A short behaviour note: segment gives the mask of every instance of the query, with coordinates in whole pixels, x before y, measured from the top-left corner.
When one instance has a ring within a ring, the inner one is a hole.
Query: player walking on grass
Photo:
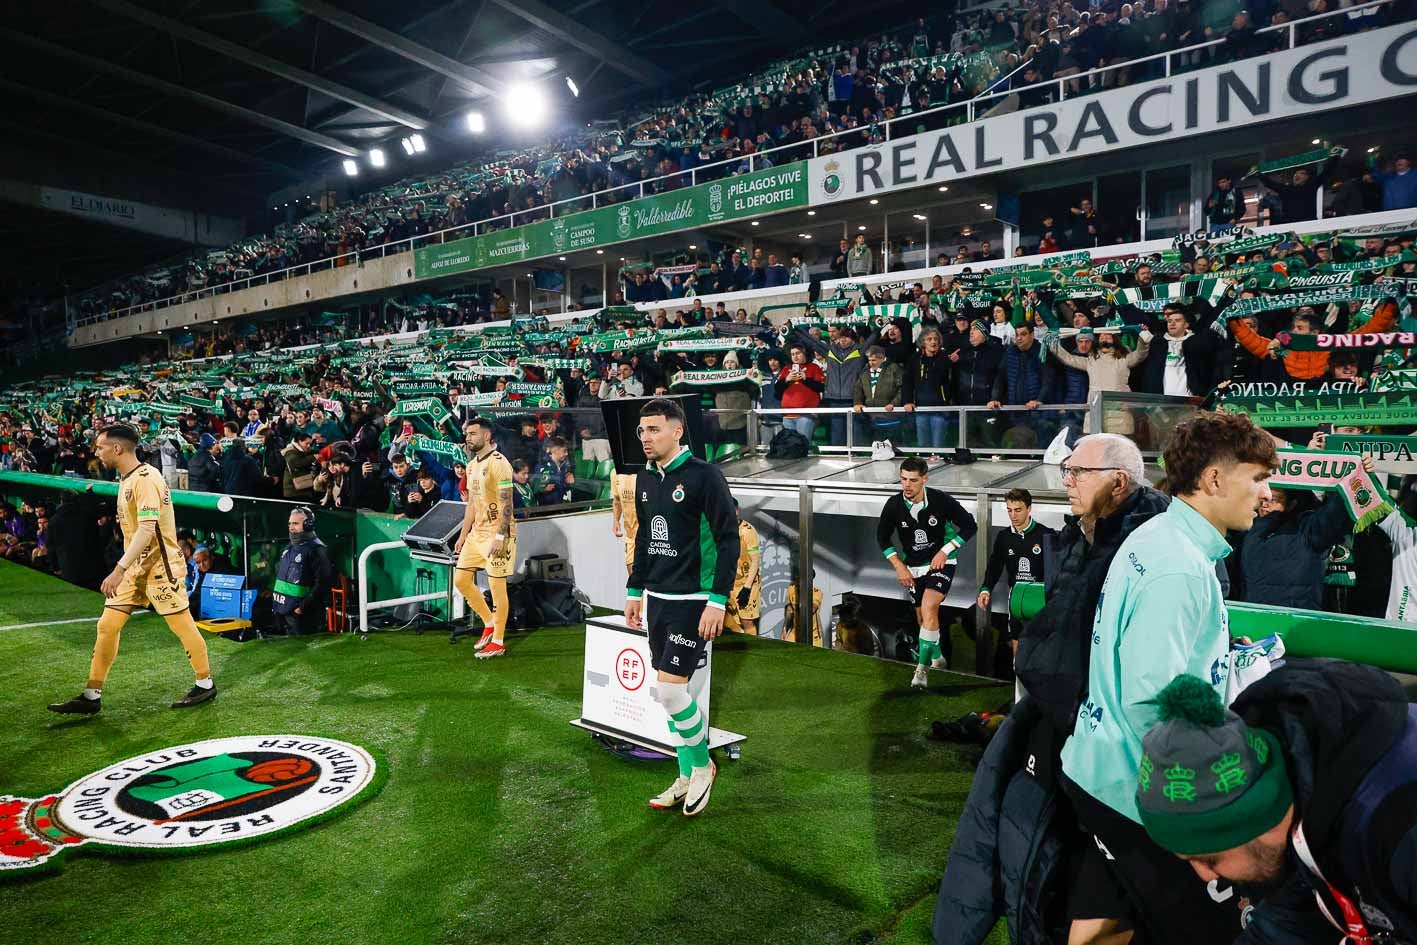
[[[735,582],[729,599],[725,617],[725,630],[757,635],[758,631],[757,625],[761,615],[761,563],[760,540],[758,533],[752,524],[742,519],[741,512],[735,499],[735,511],[738,515],[739,554],[735,569]]]
[[[462,529],[454,550],[459,554],[455,569],[454,585],[483,622],[484,630],[475,646],[477,659],[487,659],[504,655],[508,611],[507,579],[513,572],[516,548],[516,532],[513,514],[513,471],[509,462],[495,447],[492,424],[484,418],[475,418],[466,423],[466,439],[474,454],[466,466],[467,500]],[[493,602],[491,611],[476,583],[476,573],[486,571]]]
[[[624,538],[625,546],[625,557],[627,572],[633,569],[638,520],[636,514],[635,500],[637,476],[633,474],[612,472],[611,476],[612,490],[612,530],[615,536]]]
[[[928,464],[921,457],[909,457],[901,463],[899,475],[902,492],[887,499],[878,523],[877,538],[885,558],[892,565],[901,586],[910,591],[920,626],[917,665],[911,681],[912,687],[923,688],[928,685],[928,667],[945,668],[947,664],[942,655],[939,610],[951,586],[957,567],[957,553],[977,532],[977,523],[954,498],[941,491],[927,488]]]
[[[684,414],[674,401],[654,398],[641,408],[638,434],[648,462],[646,470],[638,474],[635,507],[640,527],[627,586],[626,623],[635,630],[645,627],[657,680],[653,696],[667,711],[671,743],[675,743],[680,775],[669,788],[648,802],[654,809],[669,809],[682,804],[685,816],[696,816],[707,807],[716,771],[708,749],[708,720],[689,691],[690,677],[706,660],[709,642],[722,632],[727,598],[732,588],[739,551],[738,525],[732,496],[721,470],[692,456],[684,444]]]
[[[197,680],[187,695],[171,704],[173,708],[187,708],[213,699],[217,693],[210,671],[207,648],[191,614],[185,584],[186,562],[178,544],[171,495],[160,471],[137,460],[138,432],[130,426],[116,423],[101,430],[95,442],[95,455],[106,468],[116,471],[120,478],[117,515],[125,544],[124,555],[99,587],[105,599],[85,690],[73,699],[47,706],[52,711],[63,714],[95,714],[101,710],[101,691],[118,650],[120,634],[134,608],[147,607],[160,614],[182,643]]]

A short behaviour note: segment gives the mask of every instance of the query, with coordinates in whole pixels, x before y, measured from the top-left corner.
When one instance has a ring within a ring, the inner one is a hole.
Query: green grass
[[[240,848],[175,858],[126,858],[76,849],[58,874],[0,885],[0,923],[5,940],[35,945],[83,943],[389,943],[928,942],[934,896],[979,752],[925,740],[928,722],[998,705],[1009,691],[968,677],[934,674],[927,695],[908,690],[909,667],[767,641],[733,638],[716,648],[714,724],[749,735],[740,762],[719,758],[720,776],[709,812],[696,820],[650,811],[644,801],[675,775],[673,765],[622,761],[566,722],[579,713],[582,634],[577,627],[512,636],[508,658],[478,665],[467,643],[451,648],[443,635],[390,634],[239,643],[209,640],[221,697],[197,711],[173,712],[166,704],[190,686],[190,672],[175,640],[155,615],[140,615],[128,623],[99,717],[71,721],[45,712],[45,703],[71,696],[81,687],[95,632],[91,622],[8,630],[14,624],[99,615],[100,596],[0,563],[0,744],[0,792],[34,797],[132,754],[207,737],[289,731],[343,739],[376,750],[389,765],[389,781],[374,799],[305,831]]]

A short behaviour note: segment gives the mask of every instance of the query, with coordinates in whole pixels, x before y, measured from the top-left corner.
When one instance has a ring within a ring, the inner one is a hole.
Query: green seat
[[[597,499],[601,500],[606,500],[612,497],[611,483],[607,480],[598,483]]]
[[[592,474],[594,478],[606,480],[607,484],[608,483],[614,470],[614,464],[613,460],[602,460],[597,464],[595,469]]]
[[[574,472],[577,479],[584,479],[592,478],[595,468],[595,464],[591,461],[583,457],[578,455],[575,461]]]

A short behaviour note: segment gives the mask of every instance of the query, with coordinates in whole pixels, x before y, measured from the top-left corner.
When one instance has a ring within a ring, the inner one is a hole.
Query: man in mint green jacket
[[[1134,796],[1143,736],[1159,719],[1152,698],[1179,673],[1188,673],[1209,681],[1223,697],[1229,669],[1229,625],[1215,564],[1231,551],[1224,533],[1248,530],[1269,490],[1266,484],[1275,462],[1274,442],[1245,416],[1203,413],[1178,426],[1166,449],[1164,460],[1173,500],[1168,509],[1138,528],[1122,545],[1111,564],[1095,611],[1089,661],[1088,695],[1062,752],[1064,787],[1086,832],[1094,838],[1077,873],[1089,894],[1070,903],[1072,918],[1095,934],[1108,932],[1108,921],[1126,918],[1152,942],[1231,941],[1241,931],[1239,897],[1232,888],[1203,884],[1187,866],[1155,845],[1142,829]],[[1065,466],[1065,480],[1108,472]]]

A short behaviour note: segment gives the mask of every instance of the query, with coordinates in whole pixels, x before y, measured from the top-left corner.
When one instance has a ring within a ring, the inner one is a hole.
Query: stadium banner
[[[810,160],[810,202],[814,206],[916,187],[933,186],[1018,167],[1094,155],[1171,140],[1190,140],[1214,132],[1253,127],[1259,124],[1400,97],[1417,91],[1417,26],[1406,23],[1232,63],[901,138],[840,154],[824,155]]]
[[[689,370],[677,372],[671,380],[670,387],[675,388],[683,386],[696,387],[726,386],[749,382],[761,385],[762,377],[757,368],[741,368],[739,369],[717,369]]]
[[[807,206],[807,163],[800,161],[619,204],[417,249],[415,253],[415,277],[421,279],[558,255],[571,251],[598,248],[625,241]]]
[[[1354,522],[1354,531],[1359,532],[1390,515],[1393,508],[1386,493],[1373,474],[1363,469],[1360,457],[1347,453],[1292,448],[1277,450],[1277,467],[1269,482],[1270,486],[1332,492],[1337,492]]]
[[[433,438],[419,434],[415,434],[410,441],[414,450],[430,453],[438,457],[444,457],[456,463],[466,464],[467,457],[462,444]]]
[[[1358,454],[1371,456],[1379,472],[1395,475],[1405,475],[1417,473],[1417,461],[1413,457],[1413,452],[1417,447],[1417,437],[1407,436],[1363,435],[1345,435],[1329,434],[1323,444],[1329,451]]]
[[[1323,394],[1310,396],[1231,398],[1222,401],[1216,406],[1220,412],[1248,414],[1254,422],[1264,428],[1311,427],[1326,423],[1338,425],[1356,425],[1417,424],[1417,401],[1411,393],[1382,393],[1378,394]]]

